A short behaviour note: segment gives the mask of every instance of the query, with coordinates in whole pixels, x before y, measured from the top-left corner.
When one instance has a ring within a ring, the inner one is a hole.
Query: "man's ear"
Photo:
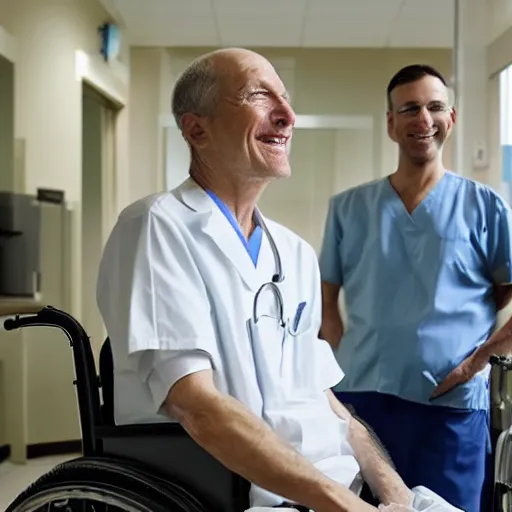
[[[457,119],[457,112],[454,106],[453,108],[452,106],[450,114],[451,118],[453,124],[455,124]]]
[[[389,138],[395,142],[396,142],[394,135],[394,119],[393,114],[392,112],[388,110],[386,114],[387,120],[387,131]]]
[[[182,132],[184,138],[192,148],[199,148],[204,147],[208,139],[208,132],[206,128],[206,118],[191,113],[187,113],[182,116],[180,120]]]

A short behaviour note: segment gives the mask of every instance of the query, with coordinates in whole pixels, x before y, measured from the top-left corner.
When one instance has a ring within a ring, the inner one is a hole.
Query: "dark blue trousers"
[[[419,485],[425,486],[438,494],[453,505],[467,512],[479,512],[487,458],[490,448],[488,411],[470,411],[413,403],[393,396],[376,393],[335,393],[339,400],[353,409],[356,415],[372,429],[386,449],[398,472],[409,488]]]

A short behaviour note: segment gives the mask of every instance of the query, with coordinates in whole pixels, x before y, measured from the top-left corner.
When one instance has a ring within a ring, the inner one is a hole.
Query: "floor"
[[[0,464],[0,511],[5,511],[12,500],[22,492],[27,487],[41,476],[60,463],[78,456],[79,455],[70,455],[64,456],[53,456],[31,459],[24,465],[11,464],[8,460]]]

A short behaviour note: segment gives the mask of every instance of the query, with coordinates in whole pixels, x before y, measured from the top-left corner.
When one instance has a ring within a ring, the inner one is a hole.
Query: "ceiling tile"
[[[376,3],[372,0],[341,0],[333,2],[332,0],[310,0],[304,28],[303,46],[322,47],[382,47],[386,42],[390,23],[396,16],[403,0],[392,0]]]
[[[380,17],[384,19],[392,19],[396,14],[404,0],[401,0],[330,0],[309,0],[308,5],[308,15],[320,15],[324,17],[359,18]]]
[[[205,0],[189,0],[185,3],[162,0],[115,0],[116,6],[121,13],[129,31],[131,44],[143,46],[190,46],[215,45],[219,44],[217,31],[211,3]]]
[[[406,0],[400,12],[400,17],[403,18],[415,19],[419,22],[421,22],[422,17],[434,18],[439,17],[447,17],[453,21],[454,18],[455,0]]]
[[[427,3],[423,0],[408,0],[405,4],[399,15],[390,26],[389,45],[393,47],[418,47],[449,48],[453,47],[454,37],[454,0],[431,0]]]
[[[286,0],[278,2],[270,0],[261,0],[256,3],[237,0],[214,0],[214,11],[222,45],[265,46],[269,47],[282,46],[298,46],[300,43],[306,0]]]

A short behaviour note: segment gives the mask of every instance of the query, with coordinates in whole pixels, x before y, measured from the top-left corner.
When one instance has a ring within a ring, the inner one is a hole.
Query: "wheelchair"
[[[141,424],[116,426],[114,420],[114,384],[113,359],[109,338],[105,340],[101,348],[97,373],[89,338],[80,323],[70,315],[54,307],[48,306],[34,312],[23,312],[5,320],[4,326],[7,331],[32,326],[56,327],[64,331],[72,348],[75,371],[75,380],[82,437],[82,456],[58,465],[34,482],[11,503],[5,512],[243,512],[249,508],[249,482],[230,471],[197,444],[178,423]],[[500,434],[496,449],[493,512],[512,512],[512,426]],[[490,363],[499,370],[500,394],[505,397],[505,376],[512,368],[512,358],[492,357]]]
[[[34,313],[15,314],[4,322],[5,330],[11,330],[32,326],[56,327],[64,331],[71,345],[75,370],[75,380],[82,439],[82,456],[60,464],[34,482],[11,503],[5,512],[226,512],[242,512],[249,507],[249,482],[230,471],[196,443],[192,439],[178,423],[142,424],[116,426],[114,420],[114,385],[112,353],[109,338],[105,340],[100,351],[98,375],[88,335],[79,322],[70,315],[48,305]]]

